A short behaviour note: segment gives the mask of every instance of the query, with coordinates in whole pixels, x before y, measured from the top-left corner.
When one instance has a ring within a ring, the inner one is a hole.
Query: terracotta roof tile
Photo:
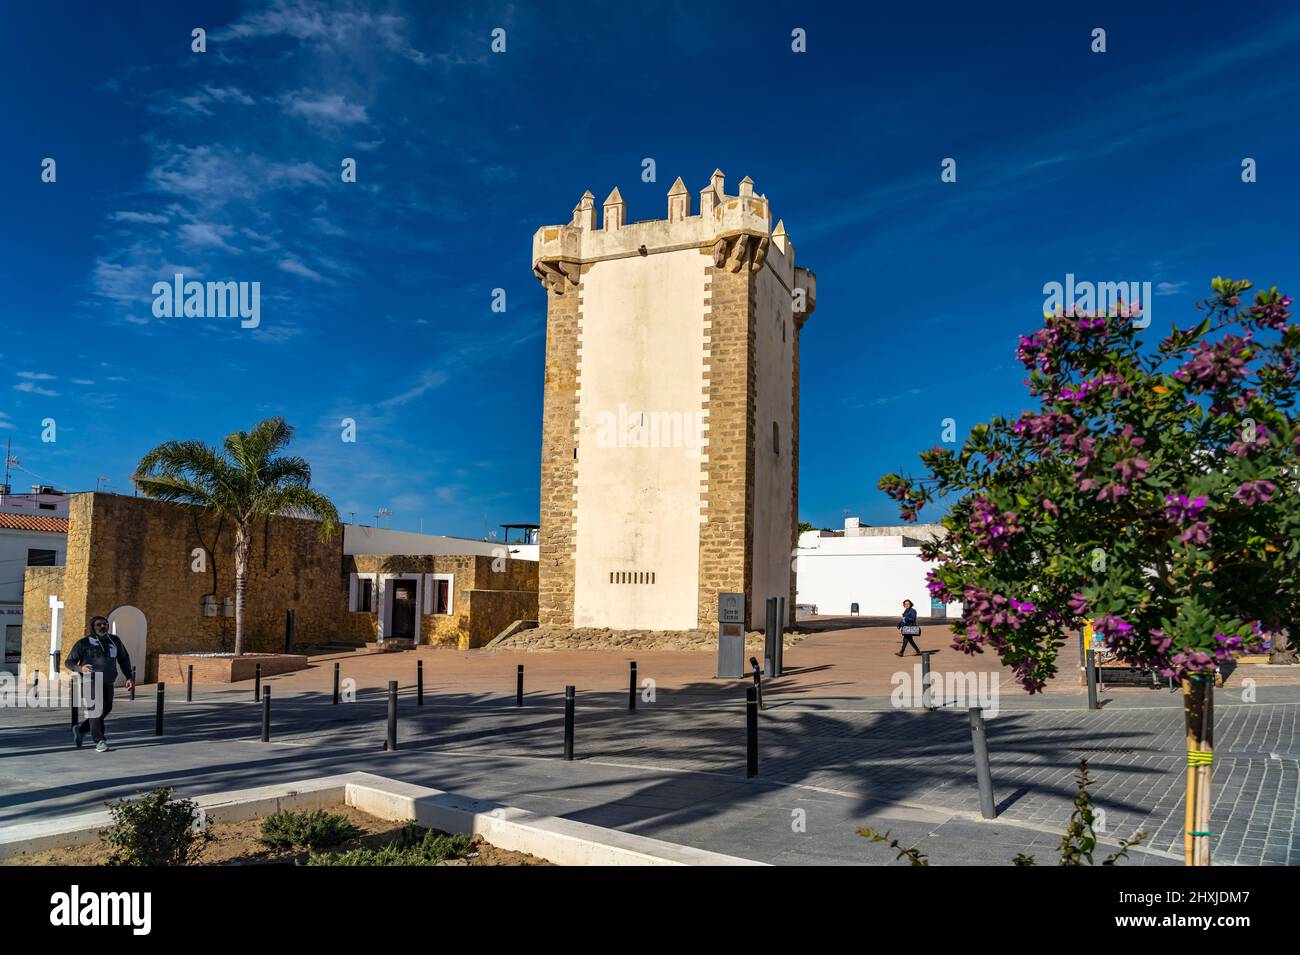
[[[30,514],[0,513],[0,529],[7,529],[36,531],[56,533],[68,533],[69,522],[67,518]]]

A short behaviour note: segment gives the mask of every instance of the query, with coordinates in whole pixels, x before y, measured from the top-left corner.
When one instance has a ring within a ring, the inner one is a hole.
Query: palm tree
[[[341,524],[336,509],[326,497],[310,488],[311,468],[300,456],[272,457],[291,442],[295,430],[278,416],[260,422],[251,430],[228,435],[221,450],[198,441],[169,441],[160,445],[141,458],[132,480],[144,495],[169,502],[192,505],[232,520],[235,526],[235,656],[243,654],[244,616],[252,521],[258,516],[283,515],[317,518],[321,523],[320,535],[323,540],[332,537]]]

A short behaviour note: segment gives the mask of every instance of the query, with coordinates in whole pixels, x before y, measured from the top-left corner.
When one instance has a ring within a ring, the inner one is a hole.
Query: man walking
[[[66,667],[84,678],[89,677],[94,698],[89,707],[92,715],[73,728],[74,745],[78,748],[82,747],[85,733],[91,733],[98,752],[108,752],[110,748],[105,736],[105,719],[112,710],[114,687],[120,668],[127,676],[125,686],[129,691],[133,686],[131,661],[124,645],[116,635],[109,632],[109,622],[104,616],[94,616],[91,622],[90,633],[75,643],[65,662]]]

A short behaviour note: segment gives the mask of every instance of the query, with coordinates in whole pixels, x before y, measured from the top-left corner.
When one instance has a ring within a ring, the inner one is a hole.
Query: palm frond
[[[260,513],[272,513],[298,517],[315,518],[321,522],[320,536],[323,541],[332,537],[340,527],[340,519],[337,511],[328,498],[313,489],[298,484],[290,484],[283,486],[273,493],[268,493],[261,501],[263,508]]]

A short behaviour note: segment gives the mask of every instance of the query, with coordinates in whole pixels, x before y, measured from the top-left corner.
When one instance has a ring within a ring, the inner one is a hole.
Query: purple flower
[[[1207,498],[1202,496],[1190,499],[1185,495],[1171,495],[1166,496],[1166,506],[1167,514],[1170,520],[1179,523],[1185,523],[1189,520],[1196,520],[1207,503]]]
[[[1089,604],[1087,598],[1082,594],[1076,593],[1071,596],[1068,603],[1071,612],[1080,617],[1086,617],[1089,613]]]
[[[1113,502],[1117,502],[1120,497],[1129,493],[1129,489],[1121,484],[1113,483],[1106,485],[1098,494],[1096,499],[1099,501],[1105,501],[1109,499]]]
[[[1248,506],[1269,501],[1278,488],[1272,481],[1264,480],[1256,480],[1241,483],[1233,495],[1233,498],[1241,501]]]
[[[1004,551],[1009,545],[1011,537],[1023,533],[1023,528],[1019,526],[1016,513],[1009,511],[999,513],[994,505],[987,498],[980,496],[974,501],[969,526],[981,546],[993,551]]]

